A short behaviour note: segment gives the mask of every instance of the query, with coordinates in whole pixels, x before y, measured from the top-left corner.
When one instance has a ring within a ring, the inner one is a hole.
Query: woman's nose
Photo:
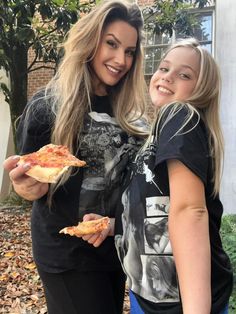
[[[125,52],[120,50],[121,51],[117,51],[115,58],[115,62],[119,65],[121,66],[125,65]]]

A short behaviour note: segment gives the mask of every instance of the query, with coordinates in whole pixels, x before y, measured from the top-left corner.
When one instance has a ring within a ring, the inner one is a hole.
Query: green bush
[[[221,231],[222,240],[223,246],[225,250],[229,256],[233,268],[234,276],[234,286],[232,294],[230,298],[229,307],[229,314],[235,314],[236,312],[236,217],[235,213],[230,215],[224,215],[222,220]]]

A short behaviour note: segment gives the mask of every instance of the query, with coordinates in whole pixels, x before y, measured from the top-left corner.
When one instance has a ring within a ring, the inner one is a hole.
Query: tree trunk
[[[15,136],[15,124],[16,120],[22,113],[26,105],[27,101],[27,81],[28,77],[27,73],[28,59],[28,48],[23,45],[18,45],[13,47],[11,54],[11,60],[9,72],[10,72],[10,95],[11,93],[10,100],[10,104],[11,120],[13,128],[14,141],[16,145]]]

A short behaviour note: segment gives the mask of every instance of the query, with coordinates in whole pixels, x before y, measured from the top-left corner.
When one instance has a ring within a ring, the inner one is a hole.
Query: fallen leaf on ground
[[[42,284],[32,257],[30,230],[30,208],[26,209],[19,207],[0,207],[0,241],[1,245],[0,260],[0,313],[9,314],[46,314],[47,311]],[[128,292],[126,290],[123,314],[129,314],[129,305]]]

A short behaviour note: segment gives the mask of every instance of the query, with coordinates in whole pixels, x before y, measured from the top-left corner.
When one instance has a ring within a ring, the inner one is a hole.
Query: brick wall
[[[34,93],[42,87],[43,87],[48,83],[52,76],[53,76],[54,72],[52,69],[45,68],[41,68],[41,69],[30,72],[28,76],[28,90],[27,95],[28,93],[28,99],[30,99]],[[29,54],[29,63],[30,65],[34,57],[34,55],[33,51],[30,51]],[[51,66],[51,64],[47,64],[47,66]]]
[[[138,1],[138,4],[142,7],[143,6],[147,6],[153,4],[153,0],[140,0],[142,1]]]

